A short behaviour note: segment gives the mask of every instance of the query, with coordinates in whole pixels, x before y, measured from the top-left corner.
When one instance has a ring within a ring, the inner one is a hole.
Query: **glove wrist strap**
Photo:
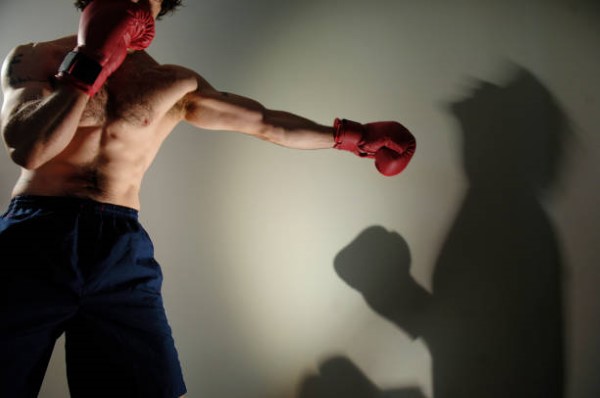
[[[79,88],[87,92],[89,92],[96,82],[103,68],[97,61],[82,53],[77,51],[70,51],[65,57],[59,68],[57,76],[58,79],[67,81]]]
[[[358,145],[362,140],[364,132],[364,126],[359,123],[345,119],[336,119],[334,123],[335,135],[334,134],[335,142],[334,148],[342,150],[346,150],[358,154],[360,151]]]

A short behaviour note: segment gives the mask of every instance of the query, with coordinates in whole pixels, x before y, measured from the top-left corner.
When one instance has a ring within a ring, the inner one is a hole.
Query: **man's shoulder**
[[[58,48],[62,48],[69,49],[74,47],[77,43],[77,39],[75,35],[66,36],[46,41],[38,41],[18,44],[15,48],[27,49],[29,48],[33,49]]]
[[[126,63],[131,63],[140,66],[142,71],[147,70],[153,72],[165,73],[172,78],[183,78],[197,74],[194,71],[181,65],[167,63],[163,63],[157,60],[144,50],[145,51],[136,51],[133,55],[132,53]]]
[[[35,45],[51,47],[57,47],[64,48],[70,50],[77,45],[77,35],[70,35],[59,38],[53,40],[36,43],[34,43]]]
[[[76,45],[76,36],[72,35],[63,37],[49,41],[31,42],[19,44],[12,48],[6,56],[7,59],[18,55],[21,57],[26,57],[47,56],[51,53],[57,55],[62,54],[67,52]]]
[[[28,44],[33,50],[48,54],[49,53],[60,55],[64,54],[71,50],[75,47],[77,43],[77,39],[75,35],[67,36],[52,40],[48,41],[36,42]]]
[[[50,69],[57,69],[63,57],[76,43],[76,36],[68,36],[48,41],[34,42],[19,44],[12,48],[5,56],[2,65],[1,78],[3,90],[26,82],[33,81],[47,82],[47,71]]]

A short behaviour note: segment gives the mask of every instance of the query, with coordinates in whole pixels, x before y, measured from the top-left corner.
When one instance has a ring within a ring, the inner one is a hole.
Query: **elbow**
[[[29,153],[25,151],[14,148],[9,148],[9,152],[11,160],[16,164],[21,167],[27,170],[34,170],[40,167],[43,163],[39,157],[33,156],[29,151]]]
[[[255,126],[254,135],[263,140],[282,146],[288,146],[287,138],[288,136],[286,129],[278,119],[273,111],[263,110],[257,117]]]
[[[18,135],[14,130],[5,130],[3,136],[6,147],[12,162],[21,167],[28,170],[34,170],[40,167],[43,163],[39,151],[36,151],[36,146],[32,143],[22,140],[16,139],[24,135]]]

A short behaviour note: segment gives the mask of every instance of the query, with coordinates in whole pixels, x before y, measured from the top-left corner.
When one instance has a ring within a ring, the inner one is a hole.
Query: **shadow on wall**
[[[298,398],[425,398],[419,389],[415,388],[382,391],[367,378],[348,358],[342,357],[336,357],[328,360],[320,366],[318,375],[307,378],[302,384]]]
[[[409,273],[411,262],[409,247],[401,236],[378,226],[367,228],[335,258],[335,271],[349,285],[360,292],[370,307],[414,338],[419,337],[426,342],[432,357],[433,398],[562,398],[564,387],[563,316],[562,307],[562,269],[557,237],[540,201],[556,181],[568,132],[567,119],[551,95],[531,73],[520,68],[512,80],[502,88],[483,81],[469,97],[449,107],[462,126],[465,171],[470,183],[463,202],[436,262],[431,294],[416,282]],[[393,397],[422,397],[418,390],[398,390],[397,395],[390,395],[377,389],[347,358],[335,358],[323,365],[320,375],[304,381],[299,398],[321,398],[340,395],[348,398]],[[344,395],[322,393],[339,390],[343,384],[349,389]]]

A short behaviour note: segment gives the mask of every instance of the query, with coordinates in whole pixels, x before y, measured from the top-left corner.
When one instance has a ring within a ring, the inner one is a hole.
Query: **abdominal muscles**
[[[23,170],[12,195],[22,194],[83,197],[139,209],[139,191],[144,173],[150,165],[164,139],[182,118],[182,109],[178,104],[187,92],[194,89],[195,80],[182,73],[180,69],[160,66],[145,53],[137,53],[129,56],[121,67],[111,77],[105,86],[89,101],[73,139],[59,155],[35,170]]]

